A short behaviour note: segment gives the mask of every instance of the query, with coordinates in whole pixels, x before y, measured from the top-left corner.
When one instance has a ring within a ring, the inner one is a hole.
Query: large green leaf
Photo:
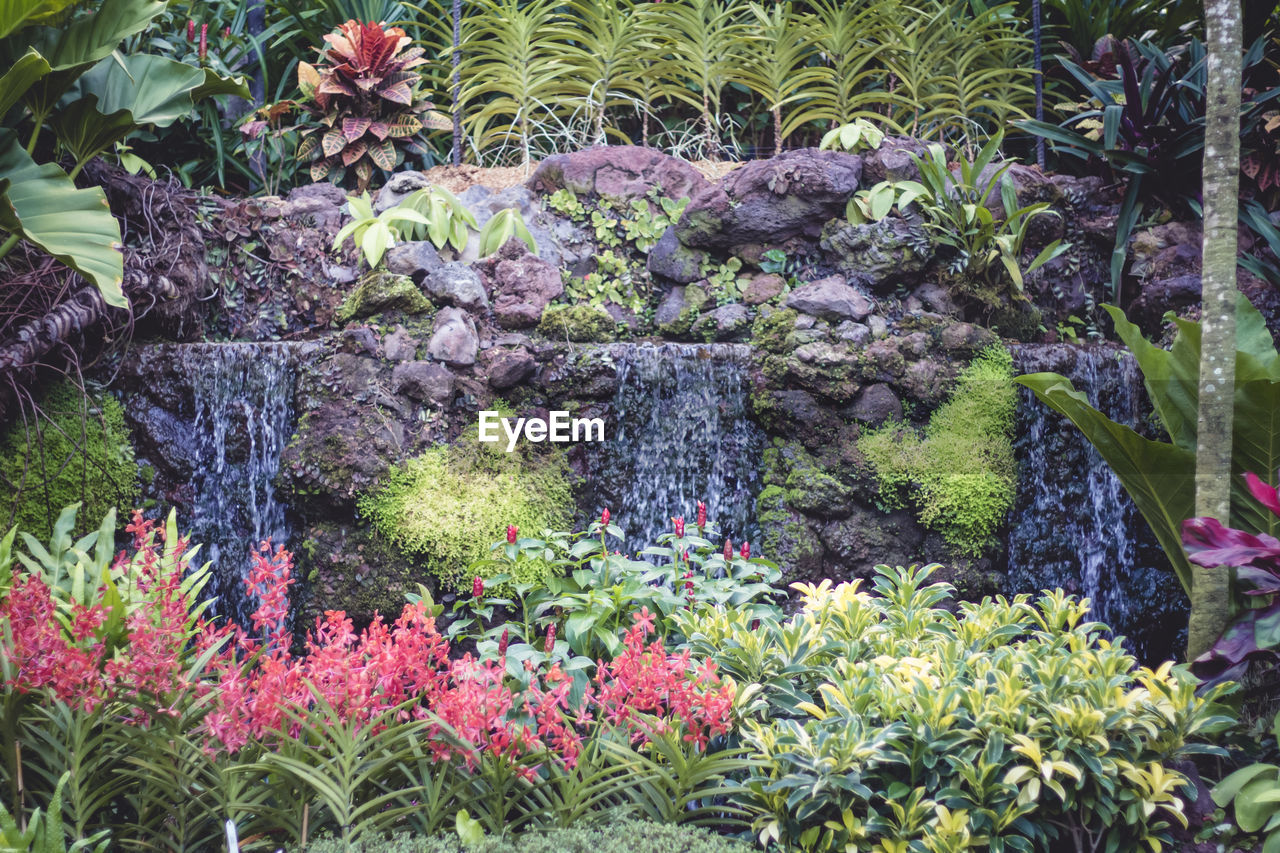
[[[159,56],[139,54],[108,57],[83,74],[67,92],[68,103],[53,116],[53,125],[60,141],[72,151],[78,162],[82,163],[124,138],[136,128],[146,125],[164,127],[189,114],[197,97],[216,94],[235,94],[248,97],[247,87],[239,80],[222,78],[211,72]]]
[[[37,24],[48,18],[58,14],[76,0],[0,0],[0,38],[6,37],[16,30],[26,25]]]
[[[1181,544],[1181,523],[1194,514],[1194,453],[1181,447],[1144,438],[1128,427],[1116,423],[1091,406],[1083,393],[1076,391],[1070,380],[1052,372],[1020,376],[1015,380],[1031,389],[1042,402],[1071,420],[1103,457],[1134,501],[1169,557],[1184,589],[1190,590],[1191,568]]]
[[[51,67],[46,59],[33,49],[28,49],[0,78],[0,117],[4,116],[38,80],[50,73]]]
[[[122,290],[123,272],[122,242],[118,223],[110,212],[105,195],[101,188],[79,189],[59,167],[53,164],[36,164],[23,150],[12,131],[0,129],[0,228],[21,236],[74,269],[98,287],[107,303],[117,307],[129,307]]]

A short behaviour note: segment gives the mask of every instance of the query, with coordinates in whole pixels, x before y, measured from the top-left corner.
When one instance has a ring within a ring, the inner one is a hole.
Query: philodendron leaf
[[[1121,482],[1147,521],[1170,560],[1183,586],[1189,594],[1192,568],[1181,545],[1181,522],[1194,515],[1194,453],[1181,447],[1144,438],[1130,428],[1114,422],[1089,404],[1083,393],[1075,390],[1070,380],[1052,372],[1017,376],[1016,381],[1030,388],[1043,403],[1071,420],[1097,450]]]
[[[0,116],[5,115],[21,98],[34,83],[52,71],[48,61],[34,49],[30,49],[17,60],[0,78]]]
[[[102,188],[79,189],[59,167],[53,164],[36,164],[21,147],[12,131],[0,129],[0,229],[19,235],[77,271],[98,288],[107,304],[122,308],[128,308],[128,302],[122,291],[123,273],[122,245],[119,225],[110,211]]]

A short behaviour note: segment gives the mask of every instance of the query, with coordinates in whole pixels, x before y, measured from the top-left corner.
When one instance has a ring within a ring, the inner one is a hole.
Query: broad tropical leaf
[[[102,188],[79,189],[59,167],[53,164],[36,164],[19,145],[13,131],[0,129],[0,228],[20,235],[80,273],[98,288],[109,305],[127,309],[128,302],[122,291],[123,273],[122,243],[119,225],[110,211]]]

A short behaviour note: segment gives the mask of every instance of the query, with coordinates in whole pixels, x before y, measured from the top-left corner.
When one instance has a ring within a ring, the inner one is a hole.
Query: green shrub
[[[1055,590],[1032,602],[1028,596],[958,604],[957,613],[943,606],[954,591],[950,584],[927,584],[934,565],[920,570],[879,568],[872,595],[852,583],[797,584],[803,609],[786,620],[721,610],[679,615],[694,658],[709,657],[738,684],[739,694],[759,697],[740,730],[762,765],[746,780],[759,837],[792,851],[1096,850],[1127,851],[1168,849],[1173,823],[1186,824],[1181,794],[1189,783],[1168,765],[1194,753],[1225,754],[1201,742],[1231,722],[1215,713],[1219,688],[1196,696],[1197,680],[1182,667],[1136,668],[1136,659],[1103,637],[1104,626],[1086,620],[1088,605]]]
[[[359,497],[359,511],[371,520],[376,529],[407,553],[423,558],[426,570],[448,588],[469,589],[472,578],[467,567],[487,554],[492,542],[506,539],[506,526],[512,524],[529,534],[569,525],[572,500],[567,467],[562,453],[532,453],[519,450],[508,453],[501,447],[482,445],[472,436],[455,445],[435,447],[391,470],[379,489]],[[531,561],[521,565],[530,575],[514,577],[516,581],[540,581],[550,566],[544,562]]]
[[[604,342],[613,340],[616,336],[616,322],[603,308],[588,304],[550,305],[543,311],[538,330],[552,339],[565,338],[575,342]]]
[[[1016,478],[1012,438],[1017,399],[1012,379],[1012,356],[998,345],[981,352],[959,376],[951,398],[934,412],[922,436],[898,423],[862,435],[857,446],[874,468],[883,499],[891,505],[900,505],[908,494],[916,506],[922,523],[941,532],[948,542],[964,553],[979,554],[997,532],[1012,502]]]
[[[348,849],[362,853],[740,853],[755,849],[745,844],[721,837],[708,830],[667,825],[645,821],[618,821],[601,828],[570,828],[528,833],[509,840],[490,839],[470,848],[464,847],[456,836],[417,838],[403,832],[384,840],[358,842],[349,849],[336,839],[324,838],[307,845],[308,853],[345,853]]]
[[[43,542],[52,534],[53,524],[64,507],[79,502],[83,505],[78,517],[93,525],[114,508],[132,508],[139,499],[138,471],[122,407],[117,400],[104,392],[92,392],[86,397],[68,380],[55,385],[39,403],[40,416],[12,424],[0,438],[0,473],[9,496],[4,527],[14,524]]]

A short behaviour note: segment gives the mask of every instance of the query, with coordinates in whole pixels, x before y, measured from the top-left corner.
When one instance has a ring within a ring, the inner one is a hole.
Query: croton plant
[[[324,37],[327,47],[321,49],[322,60],[317,66],[300,62],[298,72],[299,87],[316,124],[303,129],[298,158],[310,162],[311,179],[342,183],[348,172],[355,174],[358,190],[367,188],[375,169],[389,172],[403,161],[406,150],[418,150],[417,136],[425,129],[450,129],[450,121],[420,94],[421,73],[413,70],[427,63],[421,47],[409,47],[411,40],[401,28],[349,20]]]
[[[1254,533],[1229,527],[1212,517],[1190,518],[1183,523],[1183,543],[1192,564],[1209,569],[1234,566],[1237,588],[1249,603],[1236,617],[1211,649],[1192,664],[1196,674],[1209,683],[1240,678],[1252,659],[1280,657],[1280,540],[1264,533]],[[1280,486],[1273,487],[1252,472],[1245,475],[1249,493],[1273,513],[1280,518]]]

